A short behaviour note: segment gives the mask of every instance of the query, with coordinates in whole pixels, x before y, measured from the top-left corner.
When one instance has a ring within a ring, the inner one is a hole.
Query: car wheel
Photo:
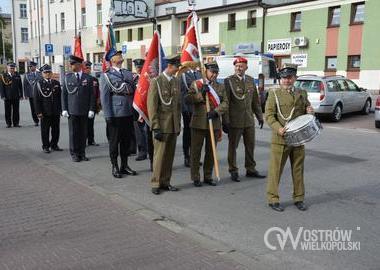
[[[361,112],[362,114],[367,115],[370,113],[371,102],[370,99],[367,99],[365,103]]]
[[[339,122],[341,120],[342,114],[342,107],[339,103],[334,109],[332,115],[331,114],[332,121],[337,122]]]
[[[376,128],[380,128],[380,121],[375,121],[375,126]]]

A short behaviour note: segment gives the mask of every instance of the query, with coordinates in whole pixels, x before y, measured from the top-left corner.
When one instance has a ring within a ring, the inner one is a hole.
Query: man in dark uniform
[[[144,119],[140,116],[139,115],[136,122],[135,120],[135,131],[137,143],[138,154],[135,161],[139,161],[147,159],[148,149],[147,142],[147,138],[148,128],[146,124]],[[138,83],[142,69],[143,66],[145,61],[144,59],[136,59],[132,61],[134,62],[136,73],[133,73],[133,76],[136,87],[137,88]]]
[[[22,83],[20,75],[15,70],[16,64],[12,62],[7,64],[7,71],[1,74],[0,81],[0,95],[4,102],[5,113],[5,117],[7,128],[9,128],[13,125],[15,127],[21,127],[19,124],[19,109],[20,99],[23,99]]]
[[[33,92],[34,86],[36,82],[40,77],[41,75],[36,69],[37,63],[36,63],[32,61],[28,63],[29,71],[29,72],[24,75],[23,83],[24,97],[25,99],[29,99],[30,106],[31,112],[32,117],[36,127],[37,125],[38,127],[39,119],[35,111],[33,96]]]
[[[192,106],[194,105],[189,105],[184,102],[185,96],[186,96],[193,81],[200,79],[203,75],[198,71],[196,70],[197,64],[195,63],[191,63],[185,68],[186,70],[181,74],[180,79],[181,90],[182,106],[182,117],[184,126],[183,127],[182,145],[183,149],[184,157],[184,164],[186,167],[190,167],[190,158],[191,136],[191,132],[190,123],[192,116],[193,111]]]
[[[60,84],[57,80],[51,79],[52,71],[50,66],[46,64],[39,69],[42,73],[42,77],[39,77],[34,84],[34,92],[33,99],[36,113],[41,122],[41,130],[42,148],[44,153],[50,153],[50,149],[53,151],[63,151],[58,145],[60,130],[60,117],[62,109],[61,104],[61,88]],[[51,141],[49,139],[51,129]]]
[[[191,178],[195,186],[198,187],[202,186],[200,179],[199,167],[202,149],[204,143],[205,141],[205,153],[203,167],[204,183],[213,186],[217,184],[212,178],[212,173],[214,164],[214,160],[211,142],[211,135],[209,129],[209,119],[212,119],[215,141],[216,142],[221,130],[221,116],[228,111],[228,98],[227,100],[225,89],[223,84],[219,84],[216,80],[219,72],[219,68],[217,62],[213,62],[205,64],[206,72],[205,84],[204,85],[201,79],[193,82],[185,97],[185,101],[194,106],[190,125],[191,127]],[[207,112],[206,107],[206,95],[212,95],[214,102],[209,101],[210,107],[210,112]]]
[[[236,152],[241,136],[243,139],[245,150],[245,159],[246,177],[265,178],[265,176],[260,174],[256,169],[256,163],[254,157],[255,135],[255,115],[259,123],[261,129],[264,122],[257,90],[253,78],[245,74],[248,67],[247,64],[247,58],[239,57],[234,60],[235,74],[225,79],[225,86],[229,103],[229,111],[226,118],[226,123],[228,131],[228,137],[229,141],[228,150],[228,155],[229,171],[231,175],[231,180],[239,182],[238,168],[236,162]]]
[[[294,83],[296,80],[297,69],[293,66],[286,66],[279,71],[280,79],[280,87],[271,89],[270,88],[265,110],[266,112],[266,120],[268,124],[272,129],[271,153],[268,178],[267,187],[267,198],[269,207],[276,211],[282,212],[285,209],[280,205],[278,192],[281,175],[286,162],[289,156],[290,161],[293,181],[293,199],[295,206],[302,211],[308,210],[304,203],[305,188],[304,187],[304,171],[305,149],[304,145],[294,147],[286,145],[284,138],[286,122],[290,121],[298,117],[307,113],[313,114],[313,109],[307,97],[307,91],[294,89]]]
[[[93,118],[95,115],[95,97],[93,89],[93,80],[91,76],[82,72],[82,65],[83,59],[72,55],[70,58],[71,72],[65,75],[63,84],[62,97],[62,116],[68,117],[69,131],[70,152],[73,162],[88,161],[89,159],[85,156],[85,151],[87,135],[87,126],[88,118]]]
[[[97,78],[91,75],[91,69],[92,63],[89,61],[84,61],[83,66],[83,72],[87,74],[92,77],[93,81],[93,90],[94,92],[96,105],[95,110],[95,114],[98,114],[100,110],[100,97],[99,86],[99,82]],[[90,145],[95,146],[99,146],[99,144],[95,143],[94,136],[94,124],[95,116],[92,118],[88,118],[87,138],[87,142],[90,147]]]
[[[112,168],[112,175],[116,178],[121,178],[123,174],[130,175],[136,175],[137,173],[128,166],[128,158],[133,127],[133,112],[134,110],[132,106],[135,89],[135,85],[133,81],[133,76],[131,72],[122,68],[123,58],[121,52],[111,49],[106,56],[106,60],[111,62],[111,68],[101,75],[100,84],[100,94],[103,111],[106,122],[109,145],[109,151]],[[120,152],[121,164],[120,169],[118,163],[118,158]]]
[[[156,195],[160,194],[160,190],[175,191],[179,189],[170,184],[171,177],[177,138],[180,132],[181,108],[181,101],[179,80],[175,76],[180,65],[180,58],[178,54],[167,58],[168,67],[158,76],[150,81],[150,87],[148,93],[148,112],[154,136],[154,149],[153,174],[151,179],[152,189],[152,193]]]

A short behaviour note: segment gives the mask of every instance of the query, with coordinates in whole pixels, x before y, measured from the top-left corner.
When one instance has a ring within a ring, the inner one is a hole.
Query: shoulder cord
[[[295,106],[294,105],[288,117],[284,117],[284,116],[281,111],[278,98],[276,92],[276,90],[273,90],[273,91],[275,98],[278,112],[281,118],[287,122],[291,119],[295,110]]]
[[[126,85],[128,84],[124,82],[123,82],[120,87],[116,88],[110,81],[108,76],[105,72],[104,75],[106,79],[106,81],[109,86],[112,90],[112,91],[116,93],[120,93],[124,90]]]
[[[48,95],[45,95],[42,90],[39,82],[36,82],[37,86],[38,89],[40,93],[43,97],[47,98],[51,96],[53,92],[53,91],[52,89]]]
[[[190,90],[188,86],[186,81],[186,77],[185,73],[182,73],[182,77],[181,75],[182,79],[182,80],[188,92]]]
[[[156,82],[158,89],[159,96],[161,101],[164,105],[169,106],[171,105],[173,97],[172,99],[172,96],[168,102],[165,102],[163,98],[161,93],[161,89],[159,84],[157,80],[156,81]]]
[[[3,80],[4,85],[8,86],[12,84],[12,80],[10,80],[6,82],[3,73],[1,76],[2,82]]]
[[[230,84],[231,91],[236,99],[240,100],[244,100],[245,99],[245,95],[244,93],[242,97],[240,97],[238,96],[233,88],[232,84],[231,79],[227,80],[229,81],[229,86]]]
[[[79,86],[74,87],[70,92],[68,85],[67,84],[67,80],[66,75],[64,79],[65,86],[67,90],[67,91],[69,94],[73,94],[77,91],[78,87]]]
[[[33,83],[30,81],[27,74],[25,74],[25,77],[27,81],[29,84],[29,85],[33,86],[37,81],[37,77],[34,81],[33,79]]]

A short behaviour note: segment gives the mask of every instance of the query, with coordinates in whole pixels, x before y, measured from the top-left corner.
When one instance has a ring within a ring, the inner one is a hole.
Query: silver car
[[[365,89],[359,87],[353,82],[343,76],[327,76],[303,75],[298,77],[294,87],[304,89],[308,92],[308,97],[316,114],[325,115],[329,115],[333,121],[337,122],[341,120],[342,114],[353,112],[361,112],[364,114],[369,114],[372,103],[371,97]]]

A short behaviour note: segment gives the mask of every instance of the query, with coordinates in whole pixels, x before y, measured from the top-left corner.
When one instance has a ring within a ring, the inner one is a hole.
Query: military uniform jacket
[[[45,116],[60,115],[62,110],[61,101],[61,88],[60,83],[56,80],[52,79],[50,83],[41,77],[35,84],[34,91],[34,102],[35,106],[36,114],[41,114]]]
[[[161,74],[156,78],[152,79],[150,83],[150,87],[148,93],[148,113],[151,124],[152,130],[159,129],[163,133],[180,133],[181,107],[181,101],[180,84],[178,78],[172,77],[171,81],[169,82],[165,75]]]
[[[278,129],[285,126],[287,122],[301,115],[306,114],[306,109],[310,104],[305,90],[295,90],[294,93],[289,93],[286,89],[280,88],[270,88],[265,110],[265,115],[266,121],[273,131],[272,134],[272,143],[277,144],[285,145],[286,144],[283,137],[278,134]],[[287,121],[282,118],[279,113],[275,96],[275,92],[279,102],[279,107],[283,116],[286,118],[290,116],[292,109],[295,108],[291,118]]]
[[[201,72],[197,71],[194,72],[190,70],[187,71],[181,74],[180,80],[181,94],[182,112],[193,112],[193,107],[191,104],[187,104],[185,98],[191,86],[194,81],[202,78]]]
[[[255,84],[253,78],[245,74],[245,79],[241,80],[239,78],[237,75],[232,75],[225,79],[225,86],[229,103],[229,108],[228,113],[225,117],[225,121],[233,128],[244,128],[256,125],[255,124],[254,113],[259,121],[263,119],[260,102]]]
[[[23,97],[22,84],[21,78],[19,74],[17,72],[12,76],[7,72],[5,72],[0,75],[0,94],[1,98],[8,99],[19,99]]]
[[[62,110],[66,110],[71,115],[83,116],[88,114],[89,111],[95,111],[95,97],[93,89],[93,79],[89,74],[82,73],[80,80],[78,81],[74,73],[68,73],[64,78],[63,84],[62,95]]]
[[[193,106],[193,113],[190,125],[190,127],[200,129],[207,129],[209,128],[207,116],[206,104],[205,100],[202,95],[201,90],[202,84],[198,81],[194,81],[185,97],[185,101]],[[218,83],[215,81],[210,84],[215,91],[219,95],[220,103],[216,109],[213,105],[210,101],[210,111],[215,110],[220,116],[228,111],[228,101],[224,85]],[[221,129],[221,121],[220,117],[213,120],[213,129]]]
[[[40,73],[36,71],[37,72],[29,72],[24,75],[23,81],[23,85],[24,97],[29,98],[33,98],[33,92],[34,86],[38,79],[42,78],[41,77]]]
[[[133,76],[131,72],[125,69],[120,69],[120,72],[113,68],[111,68],[101,76],[100,81],[100,95],[102,107],[104,114],[104,118],[117,117],[121,117],[132,116],[134,112],[133,106],[133,100],[136,87],[133,81]]]

